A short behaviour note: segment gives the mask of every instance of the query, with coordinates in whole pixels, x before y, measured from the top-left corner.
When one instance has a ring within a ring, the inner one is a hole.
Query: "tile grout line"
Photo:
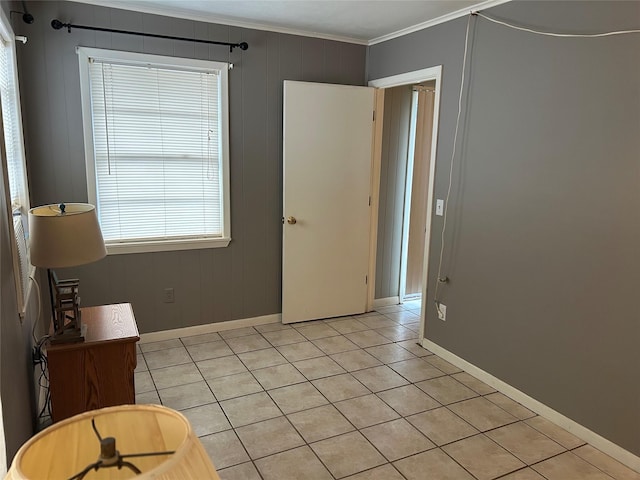
[[[375,446],[376,445],[371,444],[361,432],[361,430],[359,429],[347,418],[336,408],[333,402],[330,402],[328,398],[321,392],[315,386],[309,378],[304,375],[292,362],[287,363],[291,365],[305,378],[305,379],[309,384],[313,386],[313,388],[329,403],[326,405],[329,405],[333,407],[354,429],[351,433],[356,432],[357,432],[364,438],[367,443],[371,445],[374,450],[378,452],[382,457],[382,458],[386,460],[388,464],[392,465],[392,468],[395,468],[391,463]],[[289,385],[285,385],[268,390],[265,389],[264,392],[265,392],[280,411],[283,415],[282,415],[286,420],[288,423],[305,443],[304,444],[309,447],[309,448],[313,453],[314,455],[333,477],[333,475],[330,471],[327,465],[324,464],[315,451],[311,445],[313,445],[307,441],[302,434],[295,426],[274,399],[269,392],[273,390],[275,390],[279,388],[283,388],[301,383],[306,383],[304,382],[298,382],[300,383],[296,383]],[[344,433],[340,434],[338,434],[333,436],[327,437],[312,443],[315,443],[337,437],[338,436],[346,434]],[[329,378],[333,376],[341,375],[346,374],[351,374],[351,372],[347,371],[344,373],[337,374],[335,375],[331,375],[326,377],[322,377],[314,379],[315,380],[318,380],[322,378]],[[242,441],[241,437],[235,432],[236,427],[232,427],[238,438],[247,452],[246,447]],[[287,451],[292,450],[300,447],[294,447],[294,448],[275,453],[274,455],[286,452]],[[238,356],[238,358],[249,371],[252,374],[252,370],[248,368],[244,363]],[[255,460],[259,460],[259,458],[254,459],[249,455],[248,455],[251,460],[254,464],[255,466]],[[320,408],[318,407],[311,407],[311,408],[300,411],[306,411],[310,410],[314,408]],[[310,342],[313,344],[313,340],[312,340],[307,337],[304,337]],[[376,392],[372,392],[369,394],[372,394],[376,396],[376,398],[380,398],[376,395]],[[364,351],[364,348],[358,346],[358,347],[360,351]],[[263,386],[257,378],[256,379],[260,385],[264,388],[264,384]],[[251,424],[248,425],[252,425],[261,422],[255,422]],[[265,458],[272,455],[268,455],[260,458]],[[325,354],[324,356],[330,357],[329,355]],[[338,333],[336,336],[343,335]],[[394,410],[394,411],[397,415],[399,413]],[[357,378],[355,380],[357,381],[361,384]],[[331,338],[329,337],[320,337],[323,338]],[[234,352],[236,357],[238,354]],[[293,413],[299,413],[297,412],[290,412]],[[259,370],[259,368],[257,369],[253,369],[255,370]],[[263,421],[267,421],[268,419],[266,420],[261,420]],[[352,397],[355,398],[360,398],[358,397]],[[355,472],[357,473],[355,474],[359,473],[361,472]],[[301,334],[304,336],[304,333]],[[266,368],[270,368],[268,367],[263,367]],[[320,357],[316,357],[314,358],[318,358]],[[286,358],[284,359],[288,361]],[[230,420],[229,423],[231,424]],[[399,417],[402,418],[402,416]],[[317,340],[319,339],[314,339]],[[276,349],[278,352],[277,348]],[[241,397],[236,397],[239,398]],[[280,417],[275,417],[278,418]],[[245,426],[247,425],[242,425]],[[351,432],[346,432],[349,433]],[[259,473],[259,468],[258,471]],[[353,376],[351,375],[354,378]]]
[[[242,338],[243,336],[254,335],[258,335],[270,345],[269,347],[260,348],[253,350],[249,350],[245,352],[235,352],[228,343],[226,338],[220,336],[221,340],[229,347],[233,354],[225,355],[218,357],[214,357],[213,359],[233,356],[238,359],[247,371],[260,386],[262,389],[262,391],[256,393],[266,393],[271,402],[273,402],[276,407],[281,414],[282,415],[274,418],[280,418],[284,417],[288,425],[292,427],[294,431],[298,434],[304,443],[303,445],[272,454],[262,457],[254,459],[249,455],[245,445],[237,434],[236,429],[242,427],[234,427],[231,423],[227,415],[226,411],[222,408],[220,408],[230,426],[230,428],[219,432],[215,432],[209,435],[213,435],[213,434],[231,430],[235,433],[234,434],[240,441],[243,446],[243,448],[253,466],[257,470],[259,475],[263,478],[259,470],[255,464],[255,461],[264,458],[291,450],[297,448],[304,446],[309,447],[314,454],[314,455],[328,471],[328,468],[317,455],[311,446],[311,444],[302,436],[300,432],[291,421],[288,416],[289,415],[296,413],[307,411],[324,406],[330,406],[337,410],[340,415],[346,420],[349,425],[355,429],[350,432],[345,432],[348,433],[352,433],[356,432],[360,435],[371,445],[373,449],[381,455],[387,461],[382,465],[389,465],[396,470],[397,470],[391,461],[387,460],[386,458],[378,448],[368,440],[366,436],[362,432],[363,429],[397,420],[401,419],[408,422],[413,428],[417,428],[415,426],[406,420],[410,415],[404,416],[400,414],[390,405],[389,405],[377,394],[387,391],[392,390],[396,388],[400,388],[402,386],[397,386],[383,389],[383,390],[372,392],[366,394],[360,395],[346,399],[340,400],[337,402],[332,402],[327,398],[325,394],[318,390],[318,389],[313,382],[317,380],[334,377],[341,375],[348,375],[362,385],[362,383],[352,374],[354,373],[373,368],[377,368],[382,366],[386,366],[388,368],[396,374],[405,380],[409,382],[407,386],[412,386],[416,387],[423,393],[429,397],[431,397],[430,395],[415,384],[424,381],[432,380],[438,378],[450,377],[452,379],[468,388],[476,394],[476,396],[466,399],[461,400],[447,404],[444,404],[418,412],[412,415],[415,415],[429,411],[439,408],[447,408],[448,411],[455,415],[459,418],[466,423],[468,423],[466,420],[458,415],[447,407],[466,401],[481,398],[485,398],[490,395],[497,393],[501,393],[497,391],[498,390],[485,393],[481,393],[473,389],[472,387],[457,379],[453,376],[465,372],[462,370],[450,373],[442,372],[444,374],[434,377],[428,378],[424,380],[420,380],[416,382],[411,381],[408,377],[390,367],[391,365],[397,363],[406,362],[406,361],[419,359],[437,369],[440,368],[435,365],[431,364],[425,357],[430,357],[439,358],[433,355],[430,351],[431,355],[418,356],[400,344],[401,343],[406,342],[410,340],[414,340],[415,338],[410,339],[396,340],[390,339],[376,330],[380,330],[382,328],[389,328],[387,327],[381,327],[380,329],[372,328],[365,324],[362,324],[368,327],[364,330],[360,330],[357,332],[342,333],[329,325],[335,322],[329,322],[322,320],[323,323],[313,324],[316,325],[327,325],[336,332],[336,335],[328,336],[323,336],[316,338],[311,338],[314,336],[307,337],[294,326],[290,327],[295,331],[304,337],[306,339],[300,341],[282,345],[276,345],[273,343],[262,334],[263,332],[256,331],[255,328],[253,333],[247,333],[247,335],[243,335],[236,337],[230,337],[233,338]],[[356,348],[342,352],[333,353],[329,353],[316,345],[315,341],[331,338],[341,337],[350,340],[346,335],[353,333],[363,332],[366,331],[372,331],[382,336],[383,337],[387,338],[388,342],[380,345],[379,346],[391,345],[399,347],[405,350],[409,354],[413,357],[406,359],[400,360],[396,360],[392,358],[393,361],[386,362],[377,357],[371,353],[367,352],[366,348],[372,348],[379,345],[363,346],[356,344]],[[400,416],[398,419],[390,420],[386,422],[382,422],[376,423],[372,425],[368,425],[360,429],[356,427],[349,419],[345,417],[340,410],[336,408],[335,404],[344,401],[362,397],[368,395],[373,395],[382,402],[393,411]],[[310,360],[316,358],[326,357],[337,363],[341,367],[345,370],[345,372],[339,373],[334,374],[323,377],[315,378],[312,381],[310,378],[303,374],[301,370],[291,361],[287,357],[283,355],[279,348],[280,347],[284,347],[290,345],[298,344],[301,343],[308,343],[314,346],[320,350],[324,354],[318,357],[305,358],[300,360],[295,360],[298,361]],[[324,400],[328,402],[327,404],[319,406],[311,407],[286,414],[284,412],[281,407],[277,403],[274,398],[271,394],[272,391],[296,385],[305,384],[303,383],[308,383],[316,390]],[[438,449],[446,453],[442,448],[453,443],[469,438],[476,435],[481,435],[485,438],[488,438],[491,442],[495,444],[501,448],[503,448],[516,458],[524,463],[526,466],[514,471],[515,472],[517,471],[526,469],[555,457],[562,455],[568,452],[573,452],[579,448],[583,447],[586,444],[584,443],[570,449],[560,445],[562,447],[563,451],[557,454],[544,459],[532,464],[528,464],[520,459],[514,455],[507,449],[498,443],[486,434],[486,433],[511,425],[518,423],[524,423],[535,430],[551,440],[557,443],[553,438],[529,424],[526,421],[539,415],[534,415],[531,417],[525,418],[521,418],[510,412],[501,406],[495,403],[491,400],[487,398],[492,405],[513,416],[515,420],[506,424],[495,427],[460,439],[442,445],[438,445],[433,442],[435,445],[434,447],[426,450],[403,457],[399,458],[393,461],[396,462],[411,457],[415,455],[436,449]],[[259,370],[282,365],[289,365],[293,366],[296,371],[300,373],[305,380],[286,385],[283,385],[267,390],[263,384],[256,377],[253,372]],[[338,355],[341,353],[354,352],[361,351],[371,356],[381,363],[381,365],[368,367],[360,368],[353,370],[349,370],[343,367],[340,363],[336,362],[336,360],[332,358],[332,355]],[[241,359],[239,355],[243,353],[247,353],[259,351],[268,349],[272,349],[284,358],[285,363],[279,363],[274,365],[262,366],[253,369],[249,368],[247,364]],[[215,393],[202,373],[196,362],[189,351],[187,345],[180,339],[181,343],[187,352],[191,361],[196,367],[198,371],[207,385],[212,394],[214,399],[213,403],[217,403],[221,407],[220,402],[215,394]],[[150,376],[155,389],[155,391],[160,399],[159,391],[156,384],[154,377],[153,379],[152,371],[149,367],[146,361],[145,352],[140,351],[142,358],[145,363]],[[608,475],[606,472],[590,462],[588,460],[584,459],[578,455],[575,455],[579,458],[600,471],[604,473],[602,474]],[[346,434],[344,433],[339,434],[324,438],[311,443],[316,443]],[[408,330],[403,324],[397,323],[397,321],[391,318],[388,319],[396,324],[396,326],[399,326]],[[230,398],[224,400],[229,400],[241,398],[249,395],[253,395],[254,393],[250,394],[240,395],[239,396]],[[431,439],[422,432],[420,430],[416,429],[423,436],[431,441]],[[343,319],[348,320],[351,318],[359,322],[358,317],[351,317]],[[223,378],[234,374],[227,374],[215,378]],[[241,462],[240,464],[236,464],[224,468],[229,468],[248,462]],[[372,467],[362,471],[365,472],[379,467]],[[195,408],[202,405],[190,407],[181,410],[187,410],[191,408]],[[446,455],[453,460],[457,464],[459,463],[448,454]],[[501,478],[513,472],[510,472],[496,478]],[[245,425],[253,425],[260,422],[260,421]],[[165,367],[160,368],[166,368],[175,365],[168,365]],[[357,472],[351,475],[359,474],[363,472]],[[183,385],[188,385],[194,383],[192,382]],[[305,325],[298,328],[303,328],[307,326]],[[512,400],[514,402],[519,406],[519,403]],[[387,317],[383,312],[381,315]],[[312,327],[314,325],[308,325],[308,327]],[[207,359],[203,359],[199,361],[209,360]],[[388,312],[391,313],[400,313],[398,312]],[[463,468],[465,467],[460,466],[466,471],[469,471]],[[271,420],[267,419],[265,420],[260,420],[262,421]],[[441,403],[436,400],[439,405]],[[420,346],[419,345],[416,341],[416,345]],[[208,435],[203,435],[203,437],[208,436]],[[205,343],[211,343],[209,342],[202,342]],[[365,389],[366,387],[369,392],[369,390],[365,385]],[[360,318],[366,318],[365,316]],[[264,333],[270,333],[269,331]],[[287,329],[281,329],[284,330],[289,330]],[[158,369],[153,369],[154,370],[160,370]],[[188,346],[193,346],[192,344]],[[151,353],[150,351],[146,353]],[[182,363],[178,365],[183,365]],[[390,328],[394,328],[393,326]],[[472,374],[471,377],[476,378],[472,376]]]
[[[591,444],[585,442],[584,444],[575,447],[571,449],[567,449],[567,452],[563,452],[565,453],[569,452],[571,453],[583,461],[587,463],[597,469],[605,475],[610,476],[613,480],[617,480],[613,476],[588,460],[573,452],[585,446]],[[629,469],[633,472],[636,473],[633,469]],[[623,464],[622,464],[626,468],[630,468]],[[596,448],[592,446],[592,448]]]
[[[301,434],[295,427],[291,422],[282,409],[273,398],[270,394],[268,390],[264,389],[264,385],[255,377],[252,370],[248,368],[246,364],[238,357],[238,358],[253,377],[263,389],[263,391],[280,412],[282,414],[281,417],[274,417],[277,418],[284,418],[287,423],[291,426],[305,444],[302,446],[308,446],[309,448],[316,457],[317,459],[317,456],[313,450],[308,444],[305,439]],[[261,458],[267,458],[272,455],[277,455],[296,448],[298,448],[301,446],[294,447],[290,449],[277,452],[273,454],[258,458],[254,459],[249,453],[246,446],[242,440],[242,438],[237,434],[236,429],[233,425],[229,419],[229,422],[237,437],[243,446],[247,455],[254,466],[259,475],[263,478],[258,467],[255,463],[255,461]],[[285,358],[288,363],[286,364],[292,365],[306,380],[306,377],[290,362]],[[274,348],[282,355],[271,343],[267,338],[261,335],[261,337],[273,346],[269,348]],[[261,422],[254,422],[254,423],[242,426],[254,425]],[[277,388],[281,388],[292,385],[286,385]],[[226,414],[224,410],[221,405],[221,410]],[[263,420],[261,421],[266,421],[271,419]],[[322,463],[319,457],[318,460]],[[243,353],[248,353],[247,351]],[[269,368],[268,366],[264,368]],[[236,398],[241,398],[240,396]],[[239,355],[235,354],[237,356]]]

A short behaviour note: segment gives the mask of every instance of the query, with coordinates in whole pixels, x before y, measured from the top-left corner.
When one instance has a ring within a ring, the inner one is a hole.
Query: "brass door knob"
[[[297,222],[296,218],[292,216],[288,216],[287,219],[287,223],[291,225],[296,224]]]

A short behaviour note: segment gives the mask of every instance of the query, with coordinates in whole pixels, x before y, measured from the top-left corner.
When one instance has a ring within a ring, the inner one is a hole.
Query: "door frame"
[[[379,199],[383,131],[384,103],[385,92],[384,88],[375,88],[374,93],[374,119],[372,141],[372,152],[370,198],[370,231],[369,254],[369,263],[367,277],[367,295],[365,307],[366,312],[373,310],[374,306],[376,266]]]
[[[440,101],[442,82],[442,64],[432,67],[368,81],[368,85],[377,89],[382,89],[428,81],[435,80],[435,96],[433,118],[432,138],[427,199],[427,211],[424,258],[423,265],[423,281],[419,336],[420,343],[424,337],[425,329],[427,290],[428,284],[427,280],[429,264],[429,256],[433,210],[433,200],[435,185],[435,173],[438,133]],[[368,280],[368,295],[367,310],[372,309],[375,292],[375,279],[377,232],[377,223],[379,198],[379,185],[381,165],[381,148],[373,149],[373,169],[372,178],[378,179],[378,186],[372,189],[372,215],[371,230],[373,250],[371,250]],[[382,114],[376,114],[376,124],[374,134],[374,145],[382,144]],[[378,107],[378,96],[376,96],[376,107]],[[382,95],[382,105],[384,96]]]
[[[418,103],[418,92],[412,91],[410,118],[409,143],[408,147],[407,162],[405,181],[405,188],[401,244],[400,268],[399,289],[399,303],[404,303],[406,296],[406,286],[408,258],[409,235],[411,208],[411,201],[413,189],[413,173],[415,161],[415,153]]]

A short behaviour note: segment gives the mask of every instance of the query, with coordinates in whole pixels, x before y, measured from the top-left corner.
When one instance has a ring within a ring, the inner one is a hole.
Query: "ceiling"
[[[509,0],[289,0],[75,0],[80,2],[138,11],[245,27],[339,40],[362,44],[372,44],[467,14],[471,10],[503,3]]]

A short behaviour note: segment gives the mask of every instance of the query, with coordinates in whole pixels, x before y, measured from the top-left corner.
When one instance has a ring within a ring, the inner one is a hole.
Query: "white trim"
[[[12,65],[13,81],[15,87],[16,103],[15,107],[16,111],[16,117],[20,123],[20,127],[18,133],[19,154],[23,171],[23,188],[24,198],[20,199],[22,208],[26,214],[30,208],[28,182],[26,162],[26,157],[23,126],[23,119],[21,107],[20,83],[19,81],[17,61],[17,51],[13,32],[11,28],[11,20],[6,17],[4,10],[2,10],[0,25],[0,35],[4,38],[6,42],[11,44],[9,59]]]
[[[368,86],[378,88],[386,88],[417,83],[430,80],[440,80],[442,69],[442,65],[437,65],[439,66],[430,67],[418,70],[381,78],[368,81]]]
[[[94,158],[92,115],[89,70],[88,66],[89,58],[88,51],[93,49],[83,50],[80,46],[75,49],[79,59],[80,92],[84,146],[84,152],[86,171],[87,194],[89,201],[93,201],[96,206],[97,191],[96,186],[96,170]]]
[[[367,45],[370,46],[419,31],[431,27],[465,16],[474,11],[484,10],[512,1],[510,0],[486,0],[473,5],[412,26],[369,40]]]
[[[422,298],[422,294],[421,292],[419,293],[405,294],[405,295],[401,303],[405,303],[416,300],[420,300]]]
[[[184,337],[223,331],[241,328],[256,326],[281,322],[281,313],[268,315],[220,322],[168,330],[140,334],[140,344],[169,340]]]
[[[270,25],[235,19],[228,18],[200,12],[196,13],[187,12],[150,5],[150,1],[133,4],[122,2],[116,3],[111,0],[77,0],[82,3],[126,10],[203,22],[213,23],[243,28],[309,37],[370,46],[412,33],[465,16],[473,11],[484,10],[506,3],[512,0],[487,0],[418,24],[368,40],[346,36],[306,31],[294,28]]]
[[[361,45],[369,45],[368,40],[353,37],[305,31],[300,29],[277,26],[258,23],[208,14],[204,12],[193,13],[150,5],[151,2],[142,2],[135,4],[130,4],[127,2],[115,2],[112,0],[77,0],[81,3],[102,6],[110,8],[115,8],[168,17],[179,18],[201,22],[205,22],[263,31],[294,35],[349,43]],[[219,41],[231,41],[224,39],[219,39]],[[149,32],[152,33],[162,33],[160,32]]]
[[[442,65],[441,65],[369,81],[369,86],[384,88],[435,80],[435,93],[431,150],[427,199],[427,210],[424,260],[423,271],[423,285],[420,320],[419,338],[425,338],[426,312],[426,306],[428,302],[428,291],[429,251],[431,240],[431,227],[433,212],[433,200],[435,189],[435,173],[438,136],[440,101],[442,82]],[[374,308],[377,305],[374,300]]]
[[[81,46],[76,46],[76,52],[81,58],[83,62],[87,62],[91,59],[111,63],[133,65],[139,65],[155,67],[181,67],[192,71],[215,72],[220,72],[220,74],[227,69],[228,64],[223,62],[169,56],[126,51],[94,48]]]
[[[400,300],[398,296],[394,296],[392,297],[381,298],[375,299],[373,301],[373,309],[388,306],[396,305],[400,304]]]
[[[223,239],[231,240],[231,211],[230,207],[231,199],[230,193],[231,189],[230,174],[230,139],[229,92],[229,69],[233,67],[229,63],[221,64],[225,66],[220,70],[221,82],[221,113],[220,111],[221,125],[220,140],[222,143],[222,157],[221,161],[222,172],[220,180],[223,197]],[[218,247],[224,246],[219,243]]]
[[[372,143],[371,179],[370,192],[370,225],[369,256],[367,280],[367,298],[365,307],[365,311],[370,311],[374,308],[374,304],[376,277],[376,268],[378,236],[379,199],[381,170],[382,142],[383,136],[384,102],[385,93],[384,89],[374,89],[374,99],[375,97]]]
[[[462,369],[531,410],[547,419],[632,469],[640,472],[640,457],[637,456],[596,433],[503,381],[433,342],[423,338],[422,346],[456,366]]]
[[[28,173],[26,166],[26,158],[23,127],[23,120],[21,106],[20,85],[18,76],[17,55],[14,32],[11,27],[11,22],[2,9],[0,13],[0,41],[4,42],[7,49],[7,65],[11,67],[9,73],[13,78],[12,84],[15,90],[15,104],[8,107],[15,109],[15,117],[19,124],[17,131],[17,152],[22,172],[22,185],[20,199],[20,221],[26,220],[26,215],[30,208],[29,196]],[[20,250],[17,243],[14,221],[14,207],[12,203],[12,193],[10,187],[8,160],[6,150],[6,141],[3,118],[0,118],[0,134],[2,158],[0,162],[2,166],[2,179],[4,186],[4,190],[11,250],[13,274],[16,291],[17,312],[21,323],[24,320],[31,293],[31,285],[23,275],[21,265]],[[28,239],[23,237],[25,242],[26,256],[25,261],[30,262]],[[26,281],[28,285],[25,292],[24,285]]]
[[[410,127],[406,165],[404,207],[402,222],[401,252],[400,259],[399,294],[400,303],[404,303],[406,296],[406,281],[408,266],[408,256],[409,234],[411,214],[411,205],[413,186],[413,173],[415,161],[415,150],[417,121],[418,99],[418,91],[412,91],[412,96],[410,114]]]
[[[220,185],[222,193],[222,237],[196,238],[160,240],[156,239],[118,242],[107,243],[106,247],[108,255],[214,248],[223,248],[228,246],[231,240],[229,137],[229,120],[228,63],[114,50],[77,46],[76,50],[79,60],[80,87],[85,156],[87,190],[89,202],[99,207],[96,184],[96,165],[94,153],[92,112],[91,101],[89,66],[92,60],[173,68],[182,68],[194,71],[215,72],[220,76],[220,120],[221,168]]]
[[[106,244],[107,254],[110,255],[142,253],[198,249],[219,248],[223,248],[229,245],[231,238],[226,238],[204,239],[168,240],[138,242],[129,242]]]
[[[431,240],[432,223],[434,206],[435,184],[435,174],[437,159],[438,132],[439,120],[440,101],[442,86],[442,66],[440,65],[435,76],[435,92],[432,133],[431,149],[429,173],[429,180],[427,196],[427,215],[425,227],[425,244],[422,285],[423,285],[420,319],[419,338],[425,338],[426,318],[426,306],[428,303],[428,286],[429,260]]]

